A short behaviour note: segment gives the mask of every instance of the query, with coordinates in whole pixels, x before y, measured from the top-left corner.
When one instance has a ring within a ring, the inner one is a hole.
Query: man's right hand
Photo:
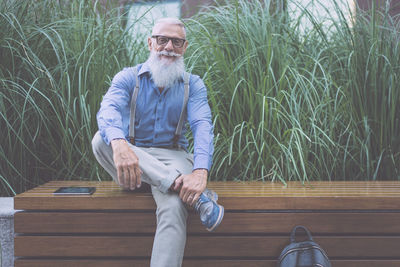
[[[111,145],[113,152],[113,158],[117,171],[117,175],[119,183],[123,188],[133,190],[137,187],[138,189],[141,185],[141,171],[139,167],[139,160],[135,153],[129,146],[125,139],[116,139],[111,141]]]

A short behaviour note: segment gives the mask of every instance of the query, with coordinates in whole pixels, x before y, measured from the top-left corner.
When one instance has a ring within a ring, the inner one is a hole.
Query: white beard
[[[152,50],[149,57],[147,61],[154,83],[158,88],[168,88],[173,86],[182,76],[185,69],[183,58],[181,55],[171,52],[162,51],[160,52],[156,52]],[[165,55],[178,57],[172,62],[170,62],[161,58],[160,59],[160,55]]]

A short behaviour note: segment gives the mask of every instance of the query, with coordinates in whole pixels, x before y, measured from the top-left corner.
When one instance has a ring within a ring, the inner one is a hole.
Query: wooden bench
[[[200,223],[198,215],[191,213],[188,220],[188,235],[183,266],[206,266],[231,267],[276,266],[276,260],[284,246],[289,243],[289,233],[293,226],[300,224],[309,228],[318,243],[326,250],[334,266],[345,267],[362,267],[377,266],[400,267],[400,182],[313,182],[304,186],[296,182],[290,182],[287,188],[278,183],[260,183],[210,182],[208,186],[219,194],[219,202],[225,206],[225,216],[223,222],[215,232],[209,234]],[[15,197],[15,209],[23,211],[15,213],[15,267],[36,266],[53,267],[62,266],[149,266],[151,251],[156,220],[154,215],[155,205],[150,192],[136,193],[125,192],[112,182],[53,181],[26,192]],[[97,186],[97,192],[91,196],[53,196],[52,192],[60,186]]]

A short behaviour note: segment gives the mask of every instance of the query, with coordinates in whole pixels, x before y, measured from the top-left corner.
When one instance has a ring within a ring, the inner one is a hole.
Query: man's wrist
[[[208,169],[204,168],[198,168],[194,169],[194,171],[199,170],[203,170],[208,172]]]
[[[118,145],[122,143],[127,143],[127,140],[124,138],[116,138],[112,140],[111,141],[110,143],[112,148],[113,148]]]
[[[195,169],[191,172],[203,175],[207,175],[206,176],[208,175],[208,170],[204,168],[199,168]]]

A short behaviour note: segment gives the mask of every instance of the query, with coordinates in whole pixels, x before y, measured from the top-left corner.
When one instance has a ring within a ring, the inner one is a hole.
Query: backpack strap
[[[133,70],[135,78],[136,78],[136,84],[131,98],[130,111],[130,117],[129,130],[129,134],[128,138],[130,143],[133,145],[135,144],[135,135],[134,131],[135,123],[135,118],[136,104],[139,88],[139,80],[137,66],[135,66]]]
[[[179,138],[182,132],[183,124],[185,120],[186,116],[187,104],[189,96],[189,84],[190,74],[186,72],[184,74],[184,95],[182,108],[180,116],[175,133],[173,139],[173,147],[176,148],[180,148],[180,146],[178,144]]]
[[[303,226],[299,225],[298,225],[296,226],[292,229],[292,231],[290,237],[290,242],[292,243],[296,242],[296,233],[298,229],[302,229],[306,234],[307,237],[309,241],[313,241],[312,235],[311,234],[307,228]]]
[[[180,116],[175,133],[173,139],[173,148],[181,148],[178,144],[179,138],[182,132],[183,124],[185,120],[186,116],[187,104],[189,96],[189,84],[190,74],[186,72],[184,74],[184,95],[182,108]],[[134,131],[135,123],[135,119],[136,103],[138,95],[139,87],[139,79],[138,74],[137,67],[134,67],[133,71],[136,78],[136,84],[131,98],[130,111],[129,135],[128,137],[129,141],[132,145],[135,145],[135,135]]]

